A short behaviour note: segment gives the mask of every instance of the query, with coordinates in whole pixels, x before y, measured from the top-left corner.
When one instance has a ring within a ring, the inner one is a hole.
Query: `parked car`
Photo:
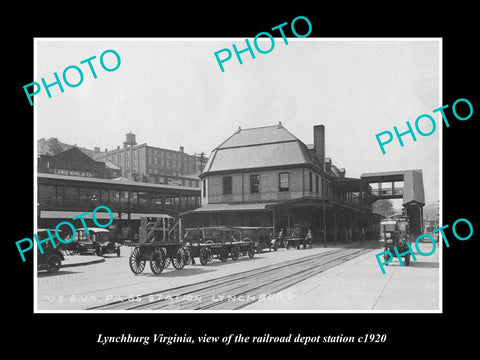
[[[397,248],[399,254],[403,256],[405,265],[409,267],[410,261],[410,253],[408,253],[409,248],[407,244],[410,240],[409,220],[408,216],[402,215],[395,215],[381,220],[380,227],[380,233],[381,237],[380,242],[384,247],[385,251],[389,251],[394,257],[398,257],[393,248]],[[384,260],[387,261],[391,258],[388,253],[384,253]]]
[[[233,227],[233,229],[239,232],[241,241],[253,241],[255,244],[256,253],[260,253],[266,248],[277,250],[278,246],[273,247],[272,240],[272,234],[273,228],[269,227]]]
[[[106,254],[116,253],[119,258],[121,251],[120,249],[122,245],[119,243],[110,240],[110,234],[109,230],[102,228],[92,227],[88,227],[88,235],[84,228],[76,229],[76,238],[73,242],[77,242],[80,254],[84,254],[93,253],[99,256]]]
[[[54,248],[50,240],[49,241],[42,243],[43,255],[38,248],[37,255],[37,271],[44,270],[50,273],[57,272],[61,267],[62,261],[65,261],[64,257],[62,253],[59,249],[60,243],[55,237],[55,231],[50,230],[50,234],[51,234],[57,248]],[[38,229],[36,234],[39,241],[46,239],[49,235],[46,229]]]
[[[298,223],[299,224],[294,224],[293,228],[289,228],[286,232],[286,236],[284,240],[286,249],[294,248],[299,249],[302,244],[304,250],[307,246],[312,249],[312,241],[310,228],[308,224]]]

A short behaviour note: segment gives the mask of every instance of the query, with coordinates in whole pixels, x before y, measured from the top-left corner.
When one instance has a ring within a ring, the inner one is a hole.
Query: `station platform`
[[[438,247],[434,254],[426,257],[415,253],[417,261],[411,261],[409,266],[401,266],[396,257],[385,268],[386,274],[382,273],[375,256],[384,250],[380,248],[374,250],[287,288],[271,299],[256,302],[244,308],[244,310],[280,311],[300,311],[365,312],[373,311],[384,312],[424,312],[441,313],[441,265],[439,261],[439,251]],[[427,253],[431,251],[432,243],[420,243],[419,247],[422,252]]]

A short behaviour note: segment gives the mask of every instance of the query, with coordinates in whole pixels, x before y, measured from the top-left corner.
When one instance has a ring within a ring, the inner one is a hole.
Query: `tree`
[[[385,199],[387,200],[378,200],[372,204],[372,212],[377,213],[385,215],[393,214],[393,203],[391,200]]]

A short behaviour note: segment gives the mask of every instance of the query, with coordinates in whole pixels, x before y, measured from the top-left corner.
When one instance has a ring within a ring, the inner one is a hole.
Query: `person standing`
[[[310,228],[307,232],[306,239],[306,245],[309,245],[310,249],[312,246],[312,233]],[[304,244],[304,248],[306,247]]]
[[[279,242],[280,242],[279,246],[281,247],[285,247],[284,241],[285,239],[285,232],[283,228],[282,228],[279,234]]]

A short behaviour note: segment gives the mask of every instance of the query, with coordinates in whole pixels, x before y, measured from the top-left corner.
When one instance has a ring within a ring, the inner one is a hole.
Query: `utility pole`
[[[203,167],[205,159],[205,153],[202,151],[199,156],[200,156],[200,172],[204,171],[203,170]]]

